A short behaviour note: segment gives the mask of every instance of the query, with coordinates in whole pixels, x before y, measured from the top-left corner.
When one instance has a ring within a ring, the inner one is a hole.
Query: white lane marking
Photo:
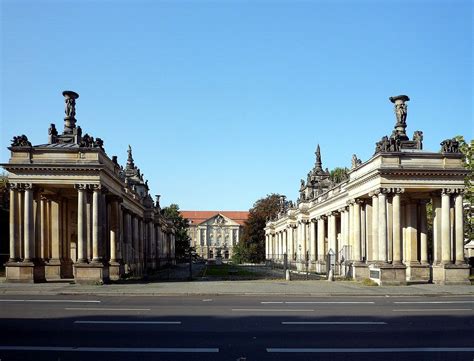
[[[312,309],[265,309],[262,308],[258,309],[232,309],[232,311],[237,312],[314,312],[314,310]]]
[[[131,352],[154,353],[219,353],[219,348],[131,348],[109,347],[60,347],[38,346],[0,346],[0,350],[7,351],[52,351],[63,352],[67,351],[76,352]]]
[[[74,321],[75,324],[155,324],[174,325],[181,324],[181,321],[85,321],[82,320],[78,321]]]
[[[474,352],[474,347],[416,347],[414,348],[267,348],[267,353],[386,353],[409,352]]]
[[[384,325],[388,324],[386,322],[370,321],[356,321],[352,322],[340,321],[329,322],[331,321],[323,322],[301,321],[300,322],[294,321],[296,322],[290,321],[284,321],[280,324],[287,325]]]
[[[262,301],[261,304],[313,304],[373,304],[376,302],[370,301],[283,301]]]
[[[97,300],[58,300],[38,299],[0,299],[0,302],[29,302],[50,303],[101,303],[101,301]]]
[[[214,300],[212,299],[204,299],[201,301],[206,302],[210,302]]]
[[[74,310],[93,311],[149,311],[152,309],[144,308],[78,308],[80,307],[76,308],[70,307],[72,308],[65,308],[65,310]]]
[[[393,303],[398,304],[470,304],[470,303],[474,304],[474,301],[398,301]]]
[[[396,312],[421,312],[440,311],[470,311],[472,312],[474,310],[470,309],[448,309],[440,308],[438,309],[432,308],[428,309],[395,309],[391,311]]]

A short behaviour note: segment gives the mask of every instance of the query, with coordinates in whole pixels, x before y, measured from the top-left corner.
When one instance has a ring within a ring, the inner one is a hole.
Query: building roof
[[[219,214],[220,214],[230,219],[243,226],[248,217],[249,213],[248,211],[180,211],[181,215],[185,218],[189,219],[192,225],[196,225],[201,223]]]

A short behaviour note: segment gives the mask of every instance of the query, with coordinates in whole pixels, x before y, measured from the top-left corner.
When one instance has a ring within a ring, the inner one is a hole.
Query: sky
[[[152,194],[162,194],[162,206],[177,203],[182,210],[247,210],[260,198],[272,193],[285,194],[291,200],[297,199],[300,182],[314,165],[317,143],[321,146],[323,168],[350,167],[352,154],[366,161],[373,155],[375,144],[383,135],[390,135],[396,120],[389,96],[404,94],[409,96],[407,124],[409,137],[416,129],[424,132],[424,149],[437,152],[442,140],[458,135],[473,140],[473,2],[457,0],[435,1],[340,1],[266,1],[262,0],[182,1],[117,1],[1,0],[0,163],[8,162],[10,140],[14,135],[26,134],[33,145],[47,143],[49,123],[55,123],[59,132],[63,129],[64,107],[63,90],[73,90],[81,95],[76,103],[76,118],[84,133],[102,138],[108,156],[117,155],[120,164],[125,165],[128,145],[132,146],[135,162],[148,179]]]

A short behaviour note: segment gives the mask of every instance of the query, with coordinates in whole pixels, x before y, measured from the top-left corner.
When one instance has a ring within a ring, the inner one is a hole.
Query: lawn
[[[226,264],[220,265],[207,265],[204,271],[204,276],[216,276],[220,277],[235,276],[255,276],[255,273],[248,270],[239,266]]]

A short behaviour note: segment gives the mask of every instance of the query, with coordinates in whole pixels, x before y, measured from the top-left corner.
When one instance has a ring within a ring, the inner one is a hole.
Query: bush
[[[362,280],[361,283],[362,284],[365,286],[378,286],[378,283],[369,278],[366,278]]]

